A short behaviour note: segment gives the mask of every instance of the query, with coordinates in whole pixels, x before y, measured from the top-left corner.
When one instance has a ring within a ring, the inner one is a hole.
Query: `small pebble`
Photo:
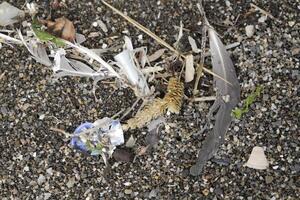
[[[130,189],[126,189],[125,188],[124,193],[128,195],[132,194],[132,190]]]
[[[273,179],[273,177],[271,176],[266,176],[265,179],[266,183],[268,184],[272,183]]]
[[[45,176],[41,175],[39,175],[37,182],[39,185],[40,185],[46,181],[46,180]]]
[[[93,27],[97,27],[98,25],[98,23],[97,22],[93,22],[92,25]]]
[[[245,28],[246,34],[248,38],[249,36],[249,38],[253,36],[254,34],[254,26],[252,25],[247,25]]]

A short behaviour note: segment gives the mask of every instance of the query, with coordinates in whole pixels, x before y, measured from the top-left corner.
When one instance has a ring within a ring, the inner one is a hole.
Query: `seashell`
[[[244,165],[250,168],[257,169],[267,169],[269,165],[268,161],[264,153],[264,149],[261,147],[255,146],[252,150],[251,154],[246,164]]]

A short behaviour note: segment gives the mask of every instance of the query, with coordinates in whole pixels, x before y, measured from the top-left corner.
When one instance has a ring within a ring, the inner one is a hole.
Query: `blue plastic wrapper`
[[[86,122],[77,127],[74,132],[71,138],[70,145],[74,148],[80,150],[80,151],[89,153],[91,155],[97,155],[107,153],[111,155],[116,146],[120,145],[124,143],[124,137],[122,127],[119,120],[113,120],[109,118],[104,118],[93,122],[95,123]]]
[[[74,148],[80,150],[84,152],[87,152],[88,150],[85,143],[80,139],[80,136],[79,138],[81,132],[83,131],[94,127],[93,124],[94,123],[86,122],[82,124],[76,128],[70,142],[70,145]]]

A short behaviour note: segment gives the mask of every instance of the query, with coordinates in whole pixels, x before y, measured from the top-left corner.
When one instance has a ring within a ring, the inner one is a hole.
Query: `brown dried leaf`
[[[54,22],[50,20],[40,20],[41,23],[47,26],[47,31],[56,36],[69,41],[72,42],[74,41],[76,36],[76,32],[74,27],[73,22],[64,17],[60,17],[62,18],[56,18]]]

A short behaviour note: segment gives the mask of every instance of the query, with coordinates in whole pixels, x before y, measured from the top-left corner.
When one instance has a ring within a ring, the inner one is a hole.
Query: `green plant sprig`
[[[257,97],[260,96],[261,92],[263,91],[263,87],[261,86],[257,86],[259,87],[256,87],[255,91],[252,92],[245,100],[244,104],[242,108],[235,108],[232,112],[232,114],[235,118],[240,119],[241,119],[242,115],[248,112],[249,110],[250,105],[254,103]]]

